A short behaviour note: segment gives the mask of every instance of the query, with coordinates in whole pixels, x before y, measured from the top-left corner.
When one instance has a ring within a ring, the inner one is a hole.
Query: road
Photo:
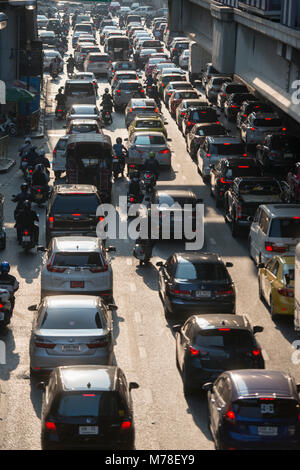
[[[174,335],[164,315],[164,311],[157,290],[157,261],[165,260],[172,252],[184,249],[184,244],[164,242],[156,245],[151,266],[140,268],[136,259],[132,257],[133,242],[128,240],[117,240],[108,242],[117,246],[112,262],[114,277],[114,297],[118,309],[114,317],[115,355],[117,363],[124,371],[128,379],[139,383],[140,388],[132,392],[134,404],[136,428],[136,449],[184,450],[201,450],[214,448],[207,425],[206,400],[200,396],[186,399],[183,393],[182,381],[175,364],[175,346]],[[11,265],[11,272],[20,282],[13,319],[7,331],[1,338],[6,343],[7,363],[0,366],[0,449],[40,449],[40,427],[41,393],[36,386],[37,380],[30,378],[29,365],[29,341],[32,321],[36,313],[28,311],[28,307],[39,302],[42,255],[34,250],[26,256],[17,244],[14,227],[13,214],[14,205],[10,201],[12,194],[16,194],[23,179],[17,165],[8,175],[0,175],[0,190],[6,194],[5,215],[5,224],[7,231],[7,248],[1,255],[1,260],[8,260]],[[232,238],[229,227],[225,224],[222,211],[215,208],[215,203],[186,151],[185,142],[175,123],[163,105],[163,111],[168,122],[167,127],[172,149],[172,171],[161,174],[158,186],[163,189],[172,186],[192,189],[205,202],[205,251],[218,253],[226,260],[234,263],[231,273],[237,289],[237,313],[248,316],[252,324],[261,324],[265,330],[259,336],[267,368],[290,371],[300,383],[300,368],[292,363],[292,342],[296,339],[291,320],[272,321],[268,309],[258,298],[257,270],[248,255],[246,238],[236,240]],[[36,145],[44,145],[51,158],[53,148],[59,136],[66,133],[61,124],[54,119],[54,103],[52,109],[47,108],[47,137]],[[114,114],[114,123],[105,131],[115,143],[116,137],[128,137],[123,114]],[[119,195],[126,195],[128,180],[118,180],[113,187],[113,200],[117,201]],[[40,219],[40,244],[45,243],[45,209],[39,209]],[[66,78],[66,74],[50,84],[51,100]],[[103,79],[99,81],[100,96],[108,83]]]

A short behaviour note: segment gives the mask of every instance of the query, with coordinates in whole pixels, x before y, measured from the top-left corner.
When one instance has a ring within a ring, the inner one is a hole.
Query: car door
[[[171,282],[173,273],[174,273],[174,268],[175,260],[174,256],[171,256],[161,270],[161,290],[162,296],[165,300],[166,295],[167,297],[168,288]]]
[[[177,355],[179,367],[182,370],[184,366],[185,356],[187,349],[188,345],[190,342],[193,329],[193,321],[191,317],[184,325],[176,336],[177,344]]]
[[[272,291],[273,288],[276,287],[277,281],[277,276],[280,266],[279,261],[275,259],[276,260],[272,260],[272,263],[270,263],[269,267],[266,271],[265,280],[265,287],[264,294],[265,292],[265,297],[268,303],[270,299]]]
[[[258,226],[257,235],[257,263],[262,262],[263,262],[262,256],[261,255],[265,250],[265,241],[270,221],[270,217],[268,216],[264,210],[263,209]]]
[[[222,421],[222,410],[224,409],[225,405],[222,395],[224,391],[226,384],[226,379],[224,375],[221,375],[215,382],[210,395],[208,403],[209,405],[209,411],[211,426],[211,430],[214,436],[216,436],[218,432],[220,425]]]
[[[262,209],[258,208],[254,217],[250,230],[250,253],[252,257],[256,260],[258,255],[259,250],[258,247],[258,232],[260,220],[261,219]]]
[[[260,282],[262,292],[265,298],[269,298],[266,295],[267,289],[267,285],[269,281],[269,276],[273,266],[274,266],[275,261],[273,258],[266,263],[264,268],[262,271]]]

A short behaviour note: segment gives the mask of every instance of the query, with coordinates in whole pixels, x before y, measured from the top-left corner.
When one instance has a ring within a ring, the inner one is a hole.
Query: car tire
[[[231,229],[232,237],[236,238],[237,237],[239,233],[239,229],[237,224],[234,220],[234,218],[231,223]]]
[[[191,395],[192,393],[192,388],[190,384],[186,378],[185,375],[185,369],[183,369],[182,373],[182,377],[183,385],[184,395],[187,397]]]

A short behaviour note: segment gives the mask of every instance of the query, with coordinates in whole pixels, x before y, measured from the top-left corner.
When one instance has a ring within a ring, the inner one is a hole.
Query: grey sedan
[[[81,295],[70,295],[66,296],[59,296],[45,297],[38,308],[32,305],[31,310],[37,309],[37,314],[33,324],[30,342],[30,369],[34,373],[48,372],[59,366],[82,365],[111,365],[113,357],[113,335],[111,305],[106,306],[100,297]]]
[[[117,87],[112,92],[114,105],[116,111],[123,109],[126,107],[131,98],[135,97],[139,97],[141,98],[145,97],[145,91],[141,84],[138,80],[120,80]]]
[[[130,137],[128,141],[128,163],[135,164],[142,167],[149,156],[149,152],[154,152],[157,159],[161,167],[164,167],[168,169],[171,167],[171,150],[167,143],[172,139],[166,139],[162,132],[139,132],[133,133]]]
[[[80,105],[73,105],[69,112],[68,112],[66,117],[67,121],[69,121],[75,119],[85,119],[83,120],[90,119],[100,121],[100,113],[98,107],[94,105],[89,105],[82,104]]]

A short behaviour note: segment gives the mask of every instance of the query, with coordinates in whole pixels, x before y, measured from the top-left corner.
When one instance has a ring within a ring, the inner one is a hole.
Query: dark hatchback
[[[206,382],[216,379],[220,374],[226,370],[241,369],[264,369],[264,361],[259,344],[256,342],[255,334],[264,330],[261,326],[255,326],[252,328],[246,316],[212,314],[210,315],[195,315],[190,317],[183,326],[176,325],[172,328],[176,333],[176,361],[182,376],[185,394],[187,394],[197,388],[201,387]]]
[[[96,186],[79,184],[76,185],[68,184],[54,186],[53,192],[50,199],[46,216],[46,245],[48,245],[52,237],[71,235],[73,236],[78,235],[96,236],[96,229],[99,219],[96,215],[97,209],[101,202]]]
[[[133,450],[135,435],[132,400],[130,393],[131,389],[138,388],[138,384],[130,382],[128,386],[124,373],[118,366],[73,366],[71,367],[58,367],[51,373],[48,384],[40,383],[39,386],[44,392],[42,404],[41,431],[41,442],[43,450],[83,450],[98,449]]]
[[[203,387],[208,393],[209,425],[217,449],[240,450],[265,450],[269,449],[278,450],[300,449],[300,425],[299,414],[300,410],[299,391],[299,386],[289,374],[279,371],[250,369],[224,372],[214,383],[207,383]]]
[[[200,123],[214,123],[219,124],[219,116],[216,110],[209,106],[203,106],[199,107],[192,107],[188,109],[186,114],[182,122],[182,127],[183,135],[186,136],[191,130],[195,124]]]
[[[234,314],[236,297],[234,284],[231,277],[226,267],[232,267],[232,263],[224,263],[218,254],[210,253],[203,253],[196,251],[191,251],[182,253],[175,253],[167,259],[166,263],[158,262],[159,270],[159,294],[162,300],[166,314],[176,318],[183,323],[191,314],[202,313],[225,313]]]
[[[283,133],[281,134],[272,134],[267,136],[262,144],[256,146],[256,156],[258,161],[262,166],[264,171],[271,173],[275,172],[276,173],[284,171],[287,172],[292,168],[294,164],[300,160],[300,139],[294,136]]]

